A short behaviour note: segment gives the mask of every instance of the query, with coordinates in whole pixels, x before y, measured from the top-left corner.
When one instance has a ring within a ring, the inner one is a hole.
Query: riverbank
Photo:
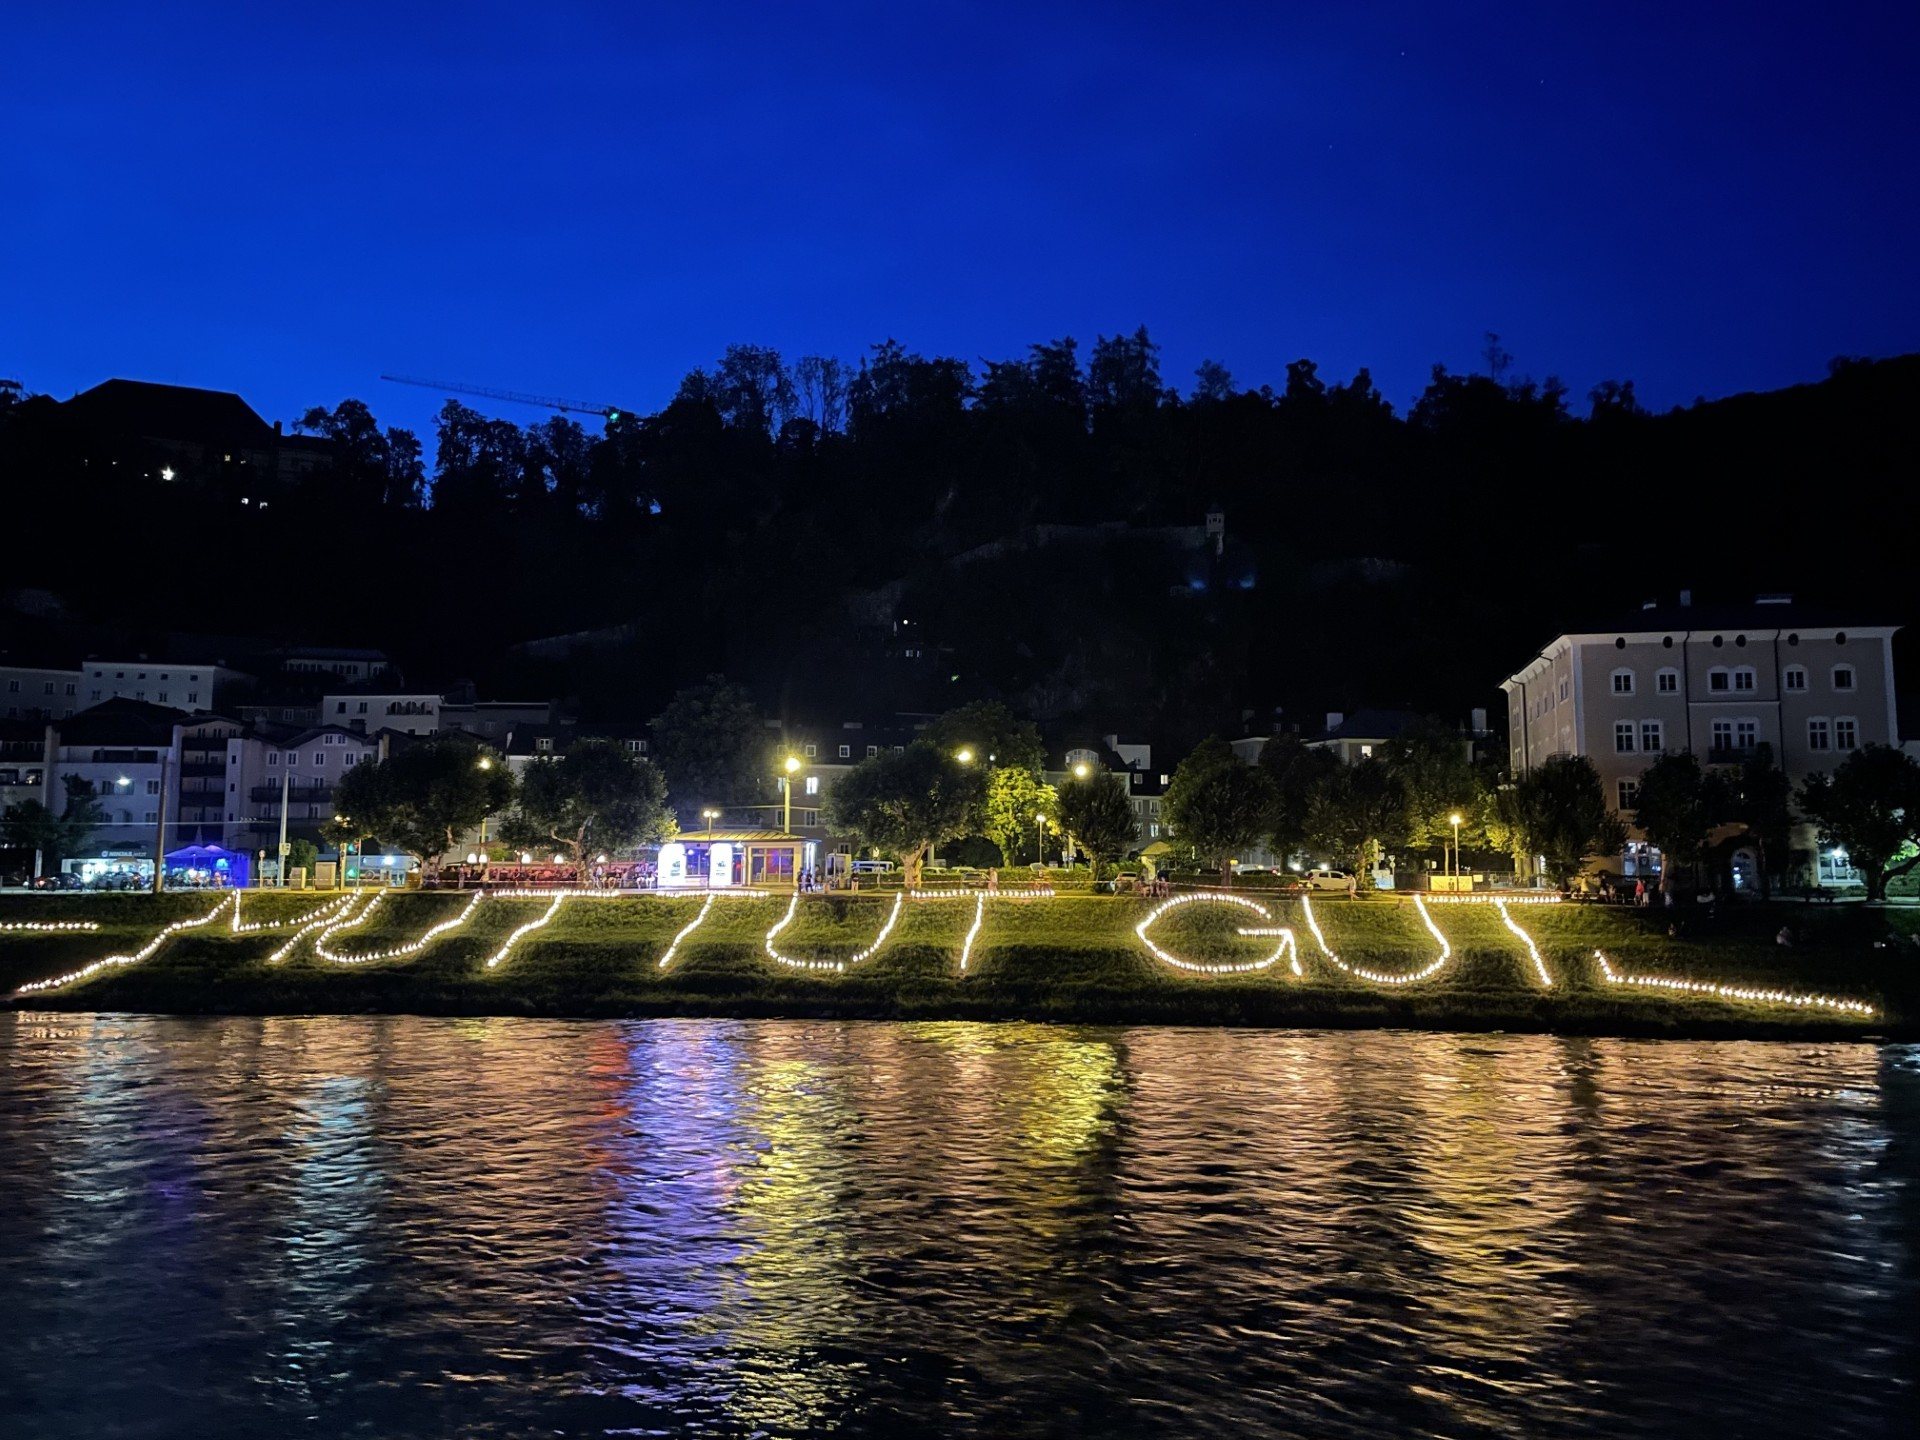
[[[1419,1028],[1704,1037],[1920,1037],[1920,951],[1874,947],[1892,926],[1911,934],[1920,915],[1855,907],[1743,906],[1717,917],[1684,913],[1685,933],[1668,936],[1669,914],[1551,904],[1429,904],[1424,915],[1407,898],[1327,899],[1312,903],[1249,896],[1269,913],[1205,900],[1173,906],[1136,934],[1155,906],[1129,897],[828,897],[720,896],[582,898],[392,894],[375,906],[322,894],[246,894],[236,930],[230,909],[152,945],[165,926],[202,919],[230,896],[0,896],[0,925],[95,925],[91,930],[0,929],[0,984],[22,1008],[224,1014],[395,1013],[593,1017],[662,1015],[906,1019],[1017,1019],[1085,1023]],[[140,956],[25,995],[17,989],[79,973],[107,956]],[[1773,943],[1783,922],[1798,932],[1791,950]],[[1869,1013],[1809,1001],[1814,997],[1861,1004]],[[1739,994],[1705,993],[1678,986],[1723,986]],[[360,918],[334,932],[318,922]]]

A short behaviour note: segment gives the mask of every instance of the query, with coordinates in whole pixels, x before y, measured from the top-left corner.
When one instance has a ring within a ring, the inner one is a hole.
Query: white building
[[[436,691],[369,691],[356,688],[352,690],[331,692],[322,697],[319,714],[320,723],[366,733],[389,729],[410,735],[429,736],[437,734],[441,727],[443,697]]]
[[[139,701],[185,711],[220,709],[254,683],[252,676],[216,662],[179,663],[142,658],[123,660],[90,657],[84,662],[79,687],[84,708],[95,706],[116,699]]]
[[[1521,775],[1554,756],[1585,756],[1596,765],[1608,803],[1631,824],[1642,773],[1660,754],[1691,751],[1705,764],[1739,764],[1764,743],[1795,787],[1814,773],[1829,771],[1864,744],[1899,745],[1891,640],[1899,626],[1858,623],[1861,617],[1802,606],[1786,595],[1764,595],[1746,604],[1695,606],[1685,590],[1676,605],[1650,603],[1607,624],[1558,636],[1502,684],[1508,702],[1510,770]],[[1658,863],[1637,841],[1623,861],[1626,874]],[[1823,880],[1845,880],[1823,855]],[[1803,827],[1795,847],[1812,851],[1810,836]]]
[[[8,657],[0,654],[0,717],[11,720],[60,719],[72,714],[85,704],[79,697],[81,673],[78,669],[12,663]]]

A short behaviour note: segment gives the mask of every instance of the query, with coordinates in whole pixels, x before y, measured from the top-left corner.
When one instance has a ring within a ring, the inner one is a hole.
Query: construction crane
[[[609,421],[617,420],[627,411],[620,407],[524,393],[495,388],[405,376],[382,374],[380,380],[438,390],[444,393],[470,396],[551,409],[565,413],[581,413],[598,415]]]

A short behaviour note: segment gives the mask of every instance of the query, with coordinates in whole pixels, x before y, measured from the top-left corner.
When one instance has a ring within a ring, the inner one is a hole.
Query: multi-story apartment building
[[[50,735],[45,764],[45,803],[57,810],[65,810],[65,778],[73,775],[91,783],[105,813],[105,823],[92,839],[104,848],[152,846],[164,792],[178,785],[180,724],[190,718],[180,711],[136,700],[114,699],[55,724]],[[166,839],[171,843],[175,832],[170,828]]]
[[[1510,769],[1517,776],[1556,755],[1584,755],[1597,767],[1608,802],[1631,824],[1641,774],[1663,752],[1691,751],[1707,764],[1736,764],[1764,743],[1795,785],[1867,744],[1900,744],[1891,643],[1898,626],[1861,622],[1861,617],[1799,604],[1789,595],[1762,595],[1751,603],[1695,606],[1685,590],[1675,604],[1652,602],[1607,624],[1558,636],[1502,684],[1508,703]],[[1637,844],[1624,858],[1629,873],[1658,861]]]
[[[55,665],[27,663],[23,657],[15,657],[0,651],[0,717],[9,720],[36,720],[59,719],[72,714],[86,703],[80,697],[80,670]]]
[[[227,802],[224,843],[235,849],[276,853],[284,804],[288,835],[315,839],[335,813],[334,791],[353,766],[379,758],[383,747],[380,738],[334,725],[295,730],[262,726],[228,738],[225,747]]]
[[[217,661],[197,662],[174,662],[141,656],[133,659],[87,658],[82,667],[79,687],[82,706],[91,707],[119,698],[164,706],[183,711],[213,710],[225,707],[254,683],[252,676]]]

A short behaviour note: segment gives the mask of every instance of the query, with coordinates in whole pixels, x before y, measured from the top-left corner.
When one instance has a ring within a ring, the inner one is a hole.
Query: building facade
[[[1812,774],[1830,771],[1865,744],[1900,745],[1891,641],[1898,628],[1799,604],[1787,595],[1760,596],[1750,604],[1695,606],[1684,591],[1676,604],[1651,603],[1606,625],[1560,635],[1501,684],[1508,701],[1510,773],[1521,775],[1555,756],[1585,756],[1596,766],[1608,804],[1632,824],[1641,775],[1661,754],[1691,751],[1704,764],[1738,764],[1764,744],[1796,788]],[[1811,848],[1804,833],[1795,845]]]

